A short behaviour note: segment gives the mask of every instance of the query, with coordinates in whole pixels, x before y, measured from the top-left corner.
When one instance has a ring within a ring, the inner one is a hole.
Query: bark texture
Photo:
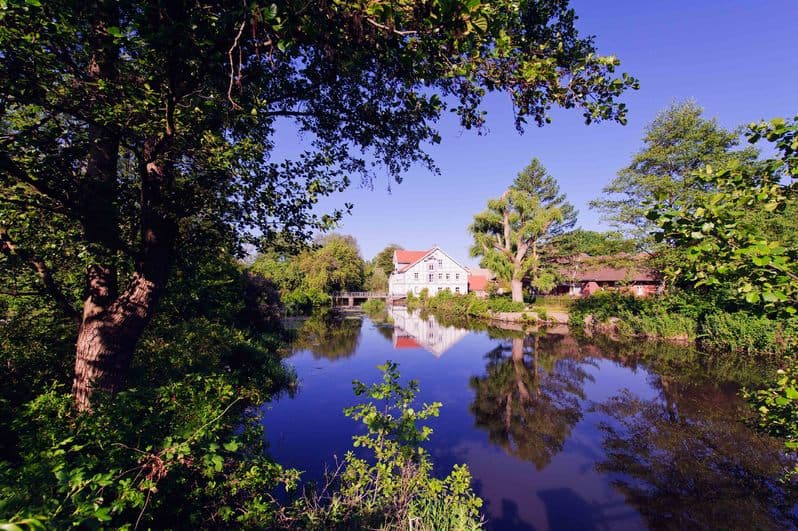
[[[511,280],[511,284],[512,300],[516,302],[523,302],[523,295],[522,282],[519,278]]]

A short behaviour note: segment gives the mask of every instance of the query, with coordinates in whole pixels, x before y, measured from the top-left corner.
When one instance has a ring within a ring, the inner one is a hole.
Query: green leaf
[[[123,37],[123,34],[119,27],[115,26],[111,26],[107,28],[107,33],[115,37],[119,38]]]
[[[225,450],[232,452],[236,451],[239,447],[239,444],[235,441],[231,441],[229,442],[224,444],[223,446]]]

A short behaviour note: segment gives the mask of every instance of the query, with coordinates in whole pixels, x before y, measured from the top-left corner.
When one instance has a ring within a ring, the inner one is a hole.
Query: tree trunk
[[[523,296],[522,281],[518,279],[512,279],[511,282],[512,300],[516,302],[523,302]]]
[[[103,307],[101,301],[91,296],[85,300],[83,318],[76,345],[75,372],[72,391],[78,411],[86,411],[91,409],[91,396],[97,390],[113,393],[119,391],[124,383],[136,345],[152,315],[158,299],[163,290],[163,285],[136,274],[127,289],[107,307]]]
[[[171,270],[177,232],[177,223],[170,216],[163,202],[163,190],[171,179],[171,168],[169,164],[145,160],[142,166],[141,250],[135,273],[124,292],[116,296],[116,274],[114,268],[96,265],[89,268],[87,290],[82,321],[76,345],[76,358],[73,391],[76,407],[81,411],[91,410],[91,394],[96,390],[114,393],[121,389],[132,360],[133,353],[146,325],[150,321],[158,301],[165,288]]]

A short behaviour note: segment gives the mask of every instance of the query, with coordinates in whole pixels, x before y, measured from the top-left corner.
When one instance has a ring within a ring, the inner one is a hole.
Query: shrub
[[[332,301],[330,296],[323,292],[314,288],[302,287],[289,292],[282,297],[282,301],[287,315],[310,315],[316,309],[326,307],[331,305]]]
[[[353,529],[357,528],[449,530],[465,530],[482,528],[478,513],[483,501],[472,492],[470,473],[465,465],[456,465],[445,479],[432,477],[432,465],[428,453],[420,446],[433,432],[428,426],[417,426],[417,422],[438,415],[441,404],[437,402],[415,408],[415,398],[419,390],[418,384],[414,379],[404,386],[399,383],[399,375],[396,364],[389,361],[378,368],[383,372],[382,382],[368,386],[358,381],[352,383],[356,394],[379,402],[367,402],[346,409],[344,414],[363,423],[368,433],[353,437],[355,447],[363,448],[371,455],[371,460],[361,459],[349,451],[338,474],[327,479],[326,485],[333,488],[308,493],[293,509],[294,518],[293,527]]]
[[[759,353],[782,354],[792,345],[798,344],[798,326],[795,319],[789,321],[772,319],[765,316],[759,316],[744,312],[726,313],[719,312],[706,315],[702,325],[701,346],[712,351],[728,351],[748,353]]]
[[[523,311],[526,307],[525,303],[513,301],[510,297],[493,297],[488,299],[489,309],[494,312],[501,313],[511,313]]]
[[[693,340],[696,338],[697,324],[695,320],[687,316],[676,313],[668,313],[664,311],[658,311],[654,313],[644,313],[640,315],[632,315],[628,314],[622,317],[623,321],[627,324],[633,335],[643,335],[652,338]]]
[[[385,311],[386,307],[386,303],[381,299],[369,299],[361,305],[361,309],[368,314],[374,315],[375,314],[379,314]]]
[[[785,439],[785,445],[788,451],[793,453],[798,452],[798,364],[795,359],[789,359],[786,368],[778,371],[775,382],[768,388],[755,391],[744,390],[744,395],[757,415],[756,424],[760,430],[771,435]],[[798,462],[795,463],[792,470],[788,471],[788,477],[798,475]]]

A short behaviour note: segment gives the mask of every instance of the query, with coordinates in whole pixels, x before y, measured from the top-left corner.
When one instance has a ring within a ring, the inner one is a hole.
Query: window
[[[417,272],[415,273],[414,274],[414,279],[417,280],[419,279],[419,273]]]
[[[443,276],[443,274],[442,273],[438,273],[438,279],[441,280],[442,280]]]
[[[434,274],[429,274],[428,277],[428,282],[432,283],[433,282]]]
[[[443,260],[441,259],[439,259],[438,262],[439,267],[442,267],[443,265]]]
[[[455,287],[455,293],[460,293],[460,289],[459,286],[457,287]]]
[[[450,280],[450,274],[448,273],[446,273],[446,280]]]
[[[443,287],[439,286],[437,289],[438,292],[441,292],[443,289]]]
[[[456,273],[455,275],[455,279],[458,280],[459,280],[459,273]]]
[[[428,264],[428,269],[430,270],[434,270],[434,264],[431,260]]]

